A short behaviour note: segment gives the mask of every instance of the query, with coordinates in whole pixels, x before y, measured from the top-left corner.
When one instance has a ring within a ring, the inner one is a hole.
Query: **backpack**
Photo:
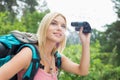
[[[15,31],[13,31],[9,34],[0,36],[0,67],[4,64],[6,63],[15,55],[24,47],[29,47],[32,51],[32,59],[30,64],[26,72],[24,73],[23,78],[22,80],[33,80],[34,77],[39,67],[41,68],[42,67],[39,62],[40,60],[40,58],[38,54],[39,53],[35,45],[35,43],[36,45],[38,41],[37,40],[36,34],[24,32],[22,32],[14,30]],[[54,56],[55,56],[55,63],[57,68],[60,68],[61,64],[61,55],[57,52],[59,51],[57,51]],[[9,79],[12,80],[17,80],[17,73],[13,78]]]

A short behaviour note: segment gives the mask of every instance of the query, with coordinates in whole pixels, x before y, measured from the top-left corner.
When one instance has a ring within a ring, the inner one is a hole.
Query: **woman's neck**
[[[49,41],[46,41],[46,43],[44,47],[44,54],[48,55],[46,56],[51,56],[53,50],[56,45],[57,44]]]

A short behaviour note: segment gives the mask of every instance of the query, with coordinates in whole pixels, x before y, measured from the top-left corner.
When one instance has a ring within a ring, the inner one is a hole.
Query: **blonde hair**
[[[46,33],[49,26],[51,22],[54,18],[58,16],[62,16],[64,19],[66,23],[66,18],[60,13],[55,12],[53,13],[49,13],[45,15],[40,24],[37,32],[38,42],[39,49],[40,48],[42,48],[42,50],[40,50],[41,54],[44,55],[44,51],[43,51],[45,46],[46,40]],[[66,45],[66,37],[62,40],[64,41],[61,41],[58,45],[58,47],[56,43],[56,47],[54,47],[53,51],[52,49],[52,54],[56,52],[57,51],[59,51],[61,53],[64,49]]]

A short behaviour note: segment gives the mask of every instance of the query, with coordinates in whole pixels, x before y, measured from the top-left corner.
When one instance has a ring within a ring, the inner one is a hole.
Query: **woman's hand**
[[[82,44],[87,44],[85,43],[89,44],[90,42],[91,33],[83,33],[83,27],[81,27],[79,33],[80,40]]]

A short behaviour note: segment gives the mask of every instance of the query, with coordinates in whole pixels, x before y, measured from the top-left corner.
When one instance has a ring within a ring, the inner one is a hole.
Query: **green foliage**
[[[111,24],[109,25],[105,25],[105,26],[107,29],[102,35],[100,39],[99,39],[101,47],[102,45],[101,50],[103,52],[110,52],[111,54],[111,56],[109,56],[114,58],[112,59],[111,57],[109,61],[112,62],[110,63],[116,66],[120,65],[119,61],[120,57],[120,34],[119,36],[120,32],[120,26],[119,28],[120,24],[120,0],[110,0],[113,1],[114,5],[115,3],[114,8],[115,9],[117,16],[118,14],[118,20],[117,20]]]
[[[81,46],[79,44],[77,45],[70,45],[69,48],[66,48],[63,53],[67,56],[71,58],[70,59],[78,63],[79,63],[79,59],[81,50]],[[73,55],[74,55],[74,56],[73,57]]]
[[[37,12],[29,13],[25,16],[22,17],[21,20],[15,19],[14,22],[11,22],[10,18],[9,17],[9,12],[0,12],[0,35],[6,34],[13,30],[25,31],[29,32],[36,33],[38,27],[40,22],[46,13],[41,13]]]
[[[118,16],[119,19],[120,17],[120,0],[112,0],[115,5],[114,7],[116,10],[116,12]]]
[[[120,36],[119,33],[120,35],[120,26],[119,28],[120,24],[120,21],[118,21],[114,22],[114,23],[110,25],[106,25],[107,29],[108,28],[106,31],[105,33],[104,31],[104,37],[100,37],[104,40],[104,42],[100,44],[104,46],[100,48],[103,50],[102,51],[112,52],[112,51],[116,46],[116,52],[120,54],[120,43],[119,45],[120,41],[120,38],[119,40]]]
[[[13,30],[15,30],[26,31],[26,29],[24,25],[16,19],[14,23],[11,23],[11,21],[9,19],[8,13],[9,14],[8,12],[2,13],[4,12],[0,12],[0,35],[6,34]]]
[[[22,10],[23,7],[28,9],[29,9],[30,12],[34,12],[35,10],[35,6],[39,5],[37,4],[39,3],[35,0],[18,0],[20,1],[16,0],[0,0],[0,4],[1,8],[0,6],[0,12],[7,12],[5,11],[10,12],[10,14],[15,16],[19,11],[19,10],[23,11]],[[25,4],[28,6],[24,7],[26,6],[22,4],[24,3]],[[16,9],[12,7],[14,7],[18,8]],[[21,3],[22,7],[20,5]]]
[[[14,21],[15,20],[17,16],[26,15],[26,13],[24,12],[29,11],[29,13],[32,13],[38,10],[38,8],[40,12],[44,12],[49,11],[48,6],[47,8],[47,4],[43,6],[39,6],[42,4],[45,4],[45,0],[44,2],[38,2],[42,0],[0,0],[0,12],[7,12],[5,11],[9,12],[9,18],[13,23]],[[44,7],[44,9],[41,8]]]
[[[95,29],[92,29],[92,31],[91,35],[92,33],[91,38],[91,43],[94,44],[98,39],[101,44],[103,41],[103,39],[101,37],[103,36],[103,32],[99,31]]]
[[[104,74],[101,78],[101,80],[119,80],[120,78],[120,67],[115,67],[112,65],[108,65],[103,68],[105,68],[103,74]]]
[[[38,0],[21,0],[19,1],[23,2],[27,4],[26,8],[29,9],[30,14],[31,13],[35,11],[36,11],[35,6],[39,5],[37,1]]]
[[[28,12],[27,14],[23,16],[21,20],[24,25],[25,26],[26,26],[28,32],[36,33],[37,30],[40,22],[46,13],[42,13],[36,12],[30,13]]]
[[[61,71],[59,76],[59,80],[119,80],[120,78],[120,68],[119,66],[115,66],[115,65],[111,63],[111,62],[115,63],[114,62],[113,60],[117,57],[113,56],[113,53],[103,52],[100,51],[101,46],[102,47],[97,39],[96,43],[92,44],[90,50],[91,54],[90,58],[91,56],[90,65],[89,74],[85,76],[80,76],[70,73],[66,72],[62,70]],[[69,60],[75,61],[73,62],[79,63],[81,54],[81,45],[79,44],[75,45],[73,45],[67,46],[63,53],[64,54],[68,57],[71,59]],[[112,51],[115,52],[115,51],[116,50]]]
[[[18,0],[0,0],[0,12],[9,12],[10,13],[9,16],[11,19],[11,21],[14,19],[16,14],[13,8],[13,6],[18,6],[17,1]]]

